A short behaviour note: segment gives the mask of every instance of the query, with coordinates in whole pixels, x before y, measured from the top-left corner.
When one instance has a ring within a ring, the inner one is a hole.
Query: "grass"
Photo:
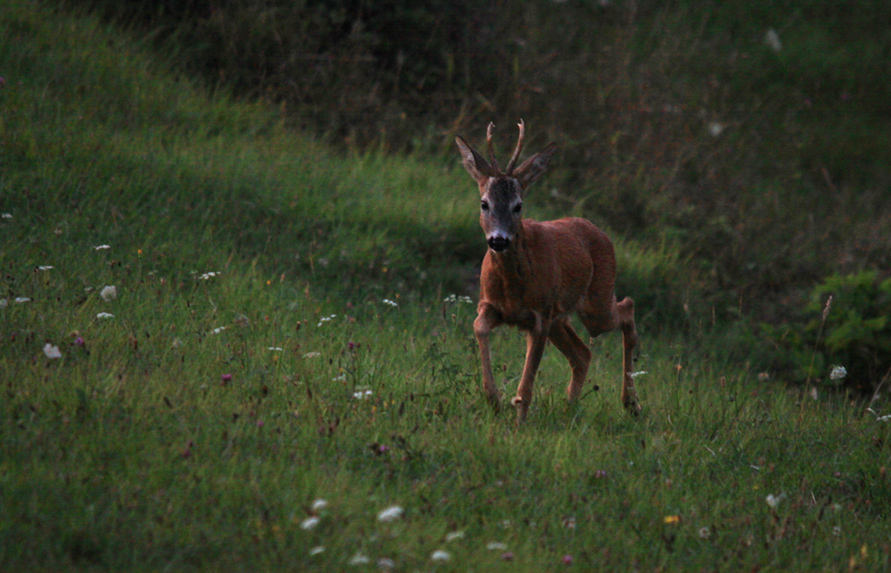
[[[454,2],[397,0],[372,6],[350,0],[330,0],[323,5],[263,0],[175,3],[66,0],[65,5],[95,12],[127,28],[164,52],[167,65],[245,96],[269,102],[290,125],[306,126],[326,141],[352,151],[373,147],[453,162],[455,134],[481,140],[483,125],[495,121],[499,149],[511,149],[514,123],[521,117],[527,121],[529,151],[556,140],[560,147],[537,204],[560,214],[570,212],[599,221],[640,244],[670,242],[692,262],[672,284],[695,283],[701,299],[724,321],[745,317],[777,327],[797,318],[815,283],[835,275],[891,268],[891,241],[876,230],[887,227],[891,217],[887,155],[891,155],[891,118],[888,114],[891,4],[869,0],[848,2],[747,0],[666,3],[506,2],[463,9]]]
[[[472,187],[462,173],[416,159],[335,155],[305,137],[285,131],[274,113],[172,78],[145,48],[94,21],[21,0],[0,6],[1,159],[0,217],[0,385],[0,567],[4,570],[326,570],[388,568],[398,570],[839,569],[856,566],[877,570],[891,567],[888,426],[844,396],[829,394],[801,404],[799,393],[759,380],[758,361],[725,327],[690,313],[686,328],[658,329],[659,315],[642,309],[643,346],[637,383],[645,412],[638,420],[627,417],[618,401],[620,338],[612,334],[592,342],[595,357],[584,399],[572,408],[562,398],[570,372],[561,356],[549,348],[541,369],[528,425],[516,429],[511,414],[493,415],[478,390],[480,369],[472,335],[473,305],[448,296],[463,295],[480,254]],[[645,251],[623,240],[619,258],[632,270],[627,293],[645,299],[647,287],[666,281],[665,260],[684,268],[670,251]],[[509,397],[521,369],[523,345],[518,333],[503,329],[494,339],[499,382]],[[395,505],[404,511],[395,521],[381,521],[378,514]],[[61,358],[49,358],[46,345],[58,348]],[[371,563],[351,566],[360,554]],[[431,560],[442,549],[449,560]]]

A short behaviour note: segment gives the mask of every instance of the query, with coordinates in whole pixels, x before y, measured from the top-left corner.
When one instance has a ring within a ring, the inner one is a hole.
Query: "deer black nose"
[[[510,243],[510,239],[502,236],[494,236],[489,238],[487,242],[489,247],[493,250],[497,252],[503,251],[509,247]]]

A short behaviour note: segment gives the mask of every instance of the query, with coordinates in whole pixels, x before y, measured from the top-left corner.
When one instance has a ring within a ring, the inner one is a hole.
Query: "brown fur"
[[[500,407],[500,397],[492,373],[489,332],[504,323],[527,332],[526,361],[517,393],[511,402],[517,410],[518,422],[525,421],[532,398],[533,382],[548,339],[568,358],[573,373],[566,393],[570,402],[579,398],[592,354],[568,320],[576,312],[591,337],[620,328],[623,333],[623,380],[621,398],[626,409],[636,416],[641,409],[631,376],[633,351],[638,342],[634,320],[634,302],[628,297],[618,303],[614,293],[616,270],[614,248],[605,233],[584,218],[569,218],[545,222],[524,219],[504,202],[520,206],[527,187],[542,175],[555,148],[554,144],[525,162],[513,173],[504,173],[490,165],[460,137],[457,141],[465,167],[479,184],[482,203],[481,224],[487,235],[503,237],[509,246],[489,249],[482,263],[480,297],[474,330],[480,348],[484,391],[491,405]],[[515,156],[522,145],[523,124]]]

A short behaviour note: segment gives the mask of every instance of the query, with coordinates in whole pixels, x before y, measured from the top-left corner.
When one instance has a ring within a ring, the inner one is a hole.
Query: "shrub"
[[[781,354],[779,364],[792,372],[793,378],[803,381],[809,379],[826,384],[841,384],[860,391],[873,391],[891,370],[891,278],[882,278],[875,269],[846,275],[832,274],[814,288],[806,312],[811,318],[801,330],[788,323],[778,327],[765,326],[766,332],[776,340]],[[829,377],[833,366],[843,366],[848,375]]]

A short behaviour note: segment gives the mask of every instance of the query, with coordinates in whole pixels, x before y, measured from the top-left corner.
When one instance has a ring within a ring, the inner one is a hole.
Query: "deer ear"
[[[548,164],[557,147],[556,143],[550,143],[547,148],[524,161],[518,168],[514,170],[514,176],[519,181],[522,188],[525,189],[540,178],[545,172]]]
[[[479,183],[491,176],[492,169],[488,162],[475,150],[470,146],[458,135],[455,141],[461,154],[463,161],[463,165],[470,175]]]

